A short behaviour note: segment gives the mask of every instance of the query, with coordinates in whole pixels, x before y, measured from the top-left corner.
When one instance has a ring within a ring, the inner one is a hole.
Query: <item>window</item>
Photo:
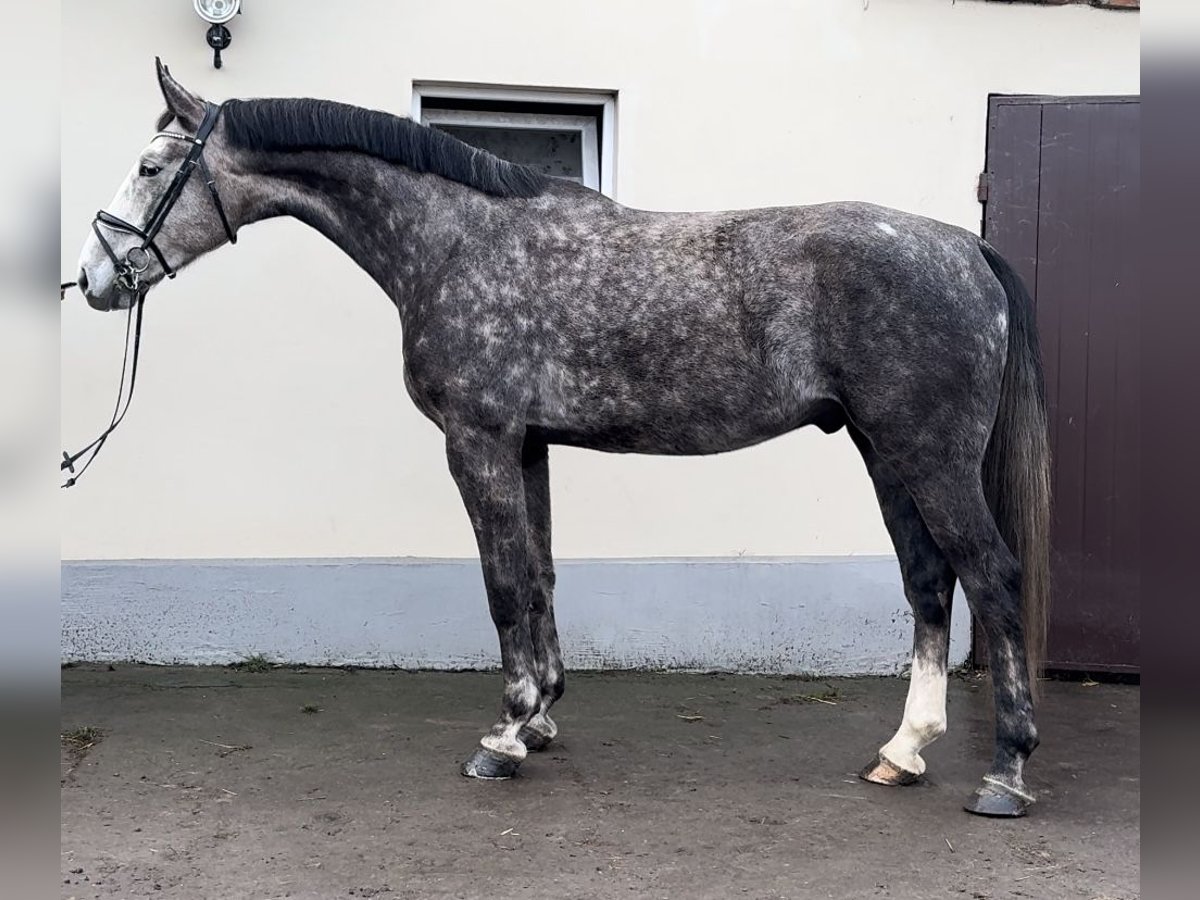
[[[531,166],[542,173],[574,181],[614,197],[615,96],[610,93],[584,92],[430,83],[414,83],[412,114],[413,120],[444,131],[507,160]]]

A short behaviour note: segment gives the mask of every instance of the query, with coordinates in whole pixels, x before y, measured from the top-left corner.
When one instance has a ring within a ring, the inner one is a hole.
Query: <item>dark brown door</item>
[[[989,99],[984,235],[1014,265],[1035,297],[1044,363],[1053,466],[1052,593],[1047,662],[1052,669],[1138,673],[1140,664],[1139,529],[1139,336],[1137,247],[1140,173],[1138,97],[1066,98],[994,96]]]

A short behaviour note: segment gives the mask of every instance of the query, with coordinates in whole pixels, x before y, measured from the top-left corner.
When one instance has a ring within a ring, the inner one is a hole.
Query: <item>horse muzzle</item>
[[[114,279],[111,283],[104,288],[99,289],[91,283],[85,271],[81,270],[79,274],[77,284],[87,303],[92,309],[103,312],[129,309],[137,299],[135,291],[129,291]]]

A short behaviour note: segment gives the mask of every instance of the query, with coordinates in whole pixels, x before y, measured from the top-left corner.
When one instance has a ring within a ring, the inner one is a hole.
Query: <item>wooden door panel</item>
[[[989,112],[988,191],[984,222],[985,237],[1012,261],[1035,296],[1046,377],[1047,408],[1053,458],[1052,599],[1047,660],[1052,668],[1129,672],[1138,670],[1140,635],[1138,567],[1140,563],[1139,498],[1139,343],[1136,256],[1139,182],[1139,105],[1134,98],[992,98]]]

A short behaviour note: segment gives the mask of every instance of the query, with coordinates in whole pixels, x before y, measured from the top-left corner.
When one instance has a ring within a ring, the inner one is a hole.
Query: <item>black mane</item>
[[[256,99],[226,101],[222,115],[226,133],[233,144],[246,149],[267,151],[352,150],[405,166],[416,172],[435,174],[498,197],[534,197],[548,187],[547,177],[523,165],[511,163],[464,143],[448,134],[395,115],[326,100],[310,99]]]

